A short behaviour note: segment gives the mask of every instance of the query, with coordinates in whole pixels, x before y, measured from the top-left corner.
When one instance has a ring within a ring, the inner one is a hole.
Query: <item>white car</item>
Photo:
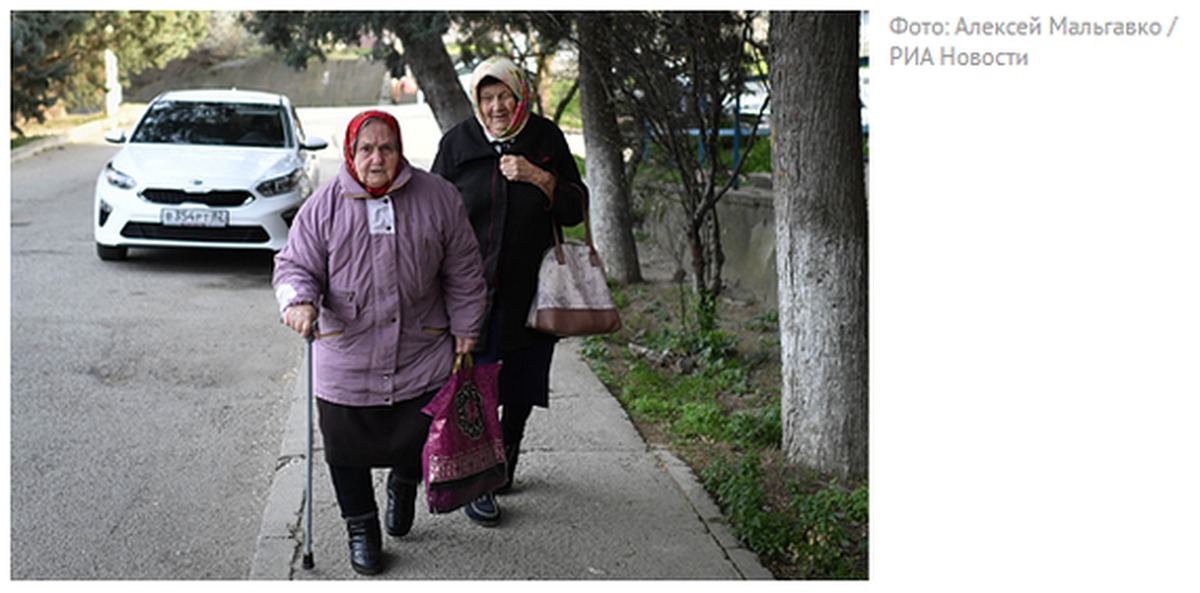
[[[307,137],[287,96],[263,92],[231,90],[189,90],[167,92],[153,99],[127,139],[122,129],[107,133],[106,140],[124,145],[101,172],[96,184],[93,224],[98,257],[103,260],[124,260],[130,247],[206,247],[210,248],[280,250],[286,243],[289,226],[298,209],[319,183],[315,151],[327,147],[326,139]]]

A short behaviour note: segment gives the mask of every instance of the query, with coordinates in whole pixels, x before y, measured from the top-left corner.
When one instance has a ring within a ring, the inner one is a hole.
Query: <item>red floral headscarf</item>
[[[478,65],[473,72],[472,89],[472,100],[477,118],[486,130],[487,126],[478,101],[480,83],[487,77],[497,78],[513,92],[517,102],[510,124],[505,132],[495,139],[505,141],[515,138],[523,129],[530,116],[533,94],[529,83],[524,73],[509,58],[496,56],[487,59]]]
[[[344,157],[350,174],[370,194],[377,197],[386,193],[403,168],[403,148],[399,124],[395,117],[388,113],[378,110],[368,110],[357,115],[350,122],[346,130],[344,145]],[[363,126],[371,119],[376,119],[386,124],[392,131],[396,138],[400,159],[395,176],[380,188],[367,188],[362,180],[358,176],[354,161],[354,154],[357,137]]]

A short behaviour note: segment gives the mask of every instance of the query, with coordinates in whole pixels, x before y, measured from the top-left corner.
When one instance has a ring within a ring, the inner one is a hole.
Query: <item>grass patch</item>
[[[44,135],[28,136],[24,136],[14,135],[11,139],[10,143],[11,145],[11,149],[15,149],[32,143],[38,140],[49,137]]]
[[[800,481],[789,481],[787,486],[790,497],[786,506],[777,509],[770,506],[764,485],[769,480],[758,455],[749,454],[735,460],[722,458],[707,467],[701,474],[707,489],[713,492],[728,514],[735,532],[751,549],[778,562],[788,562],[796,577],[812,579],[858,579],[866,577],[868,506],[868,487],[864,485],[852,490],[841,488],[835,481],[821,488],[805,488]]]

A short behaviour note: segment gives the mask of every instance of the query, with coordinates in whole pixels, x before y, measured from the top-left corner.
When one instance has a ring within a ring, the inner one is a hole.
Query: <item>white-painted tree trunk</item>
[[[607,275],[622,284],[637,282],[642,278],[632,226],[630,190],[624,176],[625,168],[620,133],[610,93],[605,88],[605,74],[610,68],[606,58],[607,44],[599,41],[612,34],[602,22],[603,14],[582,12],[579,18],[580,54],[580,95],[585,144],[586,181],[590,195],[590,218],[595,243],[604,263]]]
[[[866,478],[868,467],[868,336],[867,215],[858,91],[858,13],[771,12],[770,22],[773,153],[780,333],[782,345],[782,413],[785,450],[790,461],[807,468],[848,478]]]

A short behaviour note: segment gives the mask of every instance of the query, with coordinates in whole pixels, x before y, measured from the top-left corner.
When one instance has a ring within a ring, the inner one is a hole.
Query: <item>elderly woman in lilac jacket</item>
[[[455,353],[469,353],[479,336],[486,306],[486,290],[478,244],[456,187],[440,177],[412,167],[402,155],[398,121],[383,111],[367,111],[352,119],[346,133],[345,162],[336,178],[319,188],[297,214],[286,246],[276,257],[273,283],[285,325],[307,337],[317,320],[313,380],[326,461],[343,518],[347,521],[352,567],[361,574],[377,574],[382,568],[381,535],[371,473],[373,467],[390,467],[385,528],[396,538],[410,531],[413,519],[417,484],[421,478],[421,453],[431,419],[420,412],[450,376]]]

